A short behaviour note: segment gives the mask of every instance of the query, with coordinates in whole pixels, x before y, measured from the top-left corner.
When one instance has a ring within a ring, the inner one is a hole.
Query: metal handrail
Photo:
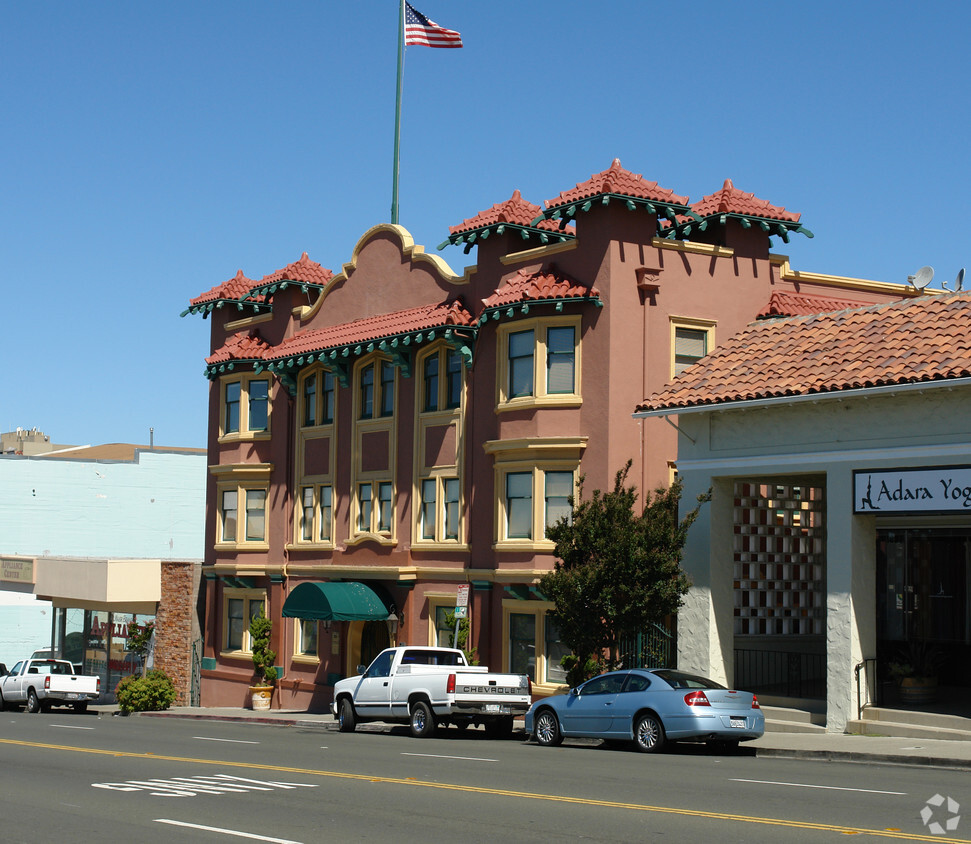
[[[858,709],[858,720],[862,720],[862,712],[866,708],[875,704],[871,701],[870,664],[873,663],[873,677],[876,678],[876,658],[864,658],[863,661],[855,666],[854,670],[856,686]],[[863,676],[863,689],[866,695],[861,694],[861,673]]]

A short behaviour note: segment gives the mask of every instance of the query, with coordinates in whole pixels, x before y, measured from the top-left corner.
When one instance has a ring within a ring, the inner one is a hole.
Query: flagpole
[[[400,119],[402,92],[404,41],[405,0],[400,0],[400,5],[398,35],[398,55],[395,112],[393,179],[391,214],[391,224],[398,224],[398,187],[399,165]]]

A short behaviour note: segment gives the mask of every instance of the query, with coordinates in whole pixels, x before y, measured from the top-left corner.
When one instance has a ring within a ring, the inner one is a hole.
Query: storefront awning
[[[282,611],[283,617],[298,618],[308,620],[330,620],[334,621],[355,620],[386,620],[389,614],[389,610],[373,589],[363,583],[357,582],[308,582],[299,584],[286,599]]]

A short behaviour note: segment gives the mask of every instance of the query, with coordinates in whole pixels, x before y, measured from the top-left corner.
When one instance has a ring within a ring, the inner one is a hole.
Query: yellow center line
[[[10,739],[0,739],[0,744],[128,758],[230,767],[360,781],[373,783],[419,787],[496,796],[564,803],[568,804],[678,815],[714,820],[722,820],[851,835],[866,835],[884,838],[914,841],[941,842],[941,836],[908,833],[895,829],[872,829],[727,813],[575,797],[425,781],[409,778],[379,776],[257,763],[173,756],[61,745]],[[946,837],[947,844],[971,844],[971,840]]]

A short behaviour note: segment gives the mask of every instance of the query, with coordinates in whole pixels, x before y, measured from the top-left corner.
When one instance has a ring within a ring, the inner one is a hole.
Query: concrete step
[[[767,718],[765,722],[765,731],[768,733],[788,733],[811,734],[826,734],[825,726],[807,722],[803,722],[783,720],[780,721]]]
[[[910,723],[901,723],[884,720],[861,719],[847,722],[845,733],[875,736],[883,736],[951,741],[966,741],[971,742],[971,731],[928,726]]]
[[[906,724],[918,727],[934,728],[967,732],[971,736],[971,718],[954,715],[920,711],[891,709],[879,707],[869,707],[863,710],[862,719],[873,722],[891,722],[897,724]]]
[[[761,708],[766,719],[767,731],[800,732],[816,732],[825,728],[825,713],[803,708],[761,704]]]

